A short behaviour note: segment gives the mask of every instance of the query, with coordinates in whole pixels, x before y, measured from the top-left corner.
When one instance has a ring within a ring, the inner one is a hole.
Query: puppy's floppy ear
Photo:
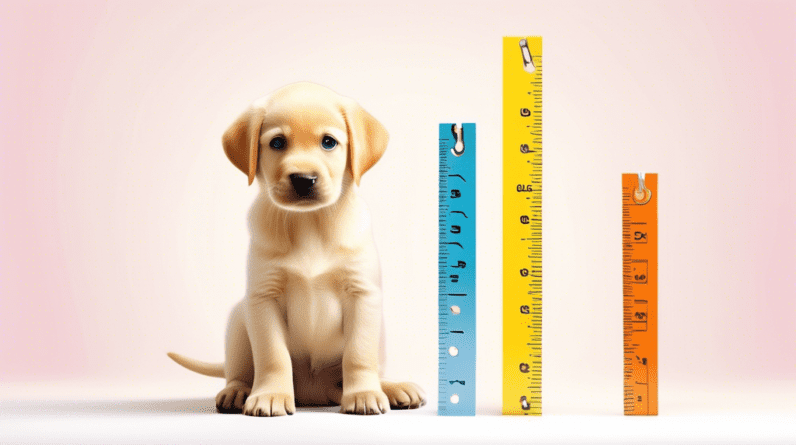
[[[343,106],[343,113],[347,128],[349,143],[348,161],[356,184],[359,185],[362,175],[367,171],[381,158],[387,147],[389,136],[383,125],[353,100],[346,99]]]
[[[248,175],[248,184],[251,185],[255,177],[258,161],[260,131],[263,121],[265,113],[264,109],[253,106],[246,110],[225,132],[222,138],[222,142],[224,150],[229,160],[239,169],[243,172]]]

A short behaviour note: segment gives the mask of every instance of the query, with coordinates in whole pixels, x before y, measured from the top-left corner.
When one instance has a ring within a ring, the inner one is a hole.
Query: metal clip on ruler
[[[504,415],[541,415],[542,352],[542,37],[504,37],[503,42],[503,292],[503,399],[502,411]]]
[[[452,416],[475,415],[476,319],[476,213],[475,123],[465,123],[460,126],[449,123],[439,125],[439,247],[438,256],[439,278],[439,392],[438,415]]]
[[[622,174],[623,307],[624,355],[624,415],[658,415],[657,368],[657,316],[658,284],[657,252],[658,234],[657,208],[657,174]]]

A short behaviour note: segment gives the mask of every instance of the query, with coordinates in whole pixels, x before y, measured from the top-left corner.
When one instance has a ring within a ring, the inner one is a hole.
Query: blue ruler
[[[439,392],[438,415],[445,416],[475,415],[476,320],[476,127],[474,123],[456,124],[439,124],[439,247],[438,254],[439,276]]]

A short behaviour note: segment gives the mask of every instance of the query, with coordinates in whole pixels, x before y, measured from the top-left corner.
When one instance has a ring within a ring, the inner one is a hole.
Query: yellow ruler
[[[541,415],[542,377],[542,62],[542,37],[504,37],[503,42],[503,286],[503,399],[502,411],[504,415]]]

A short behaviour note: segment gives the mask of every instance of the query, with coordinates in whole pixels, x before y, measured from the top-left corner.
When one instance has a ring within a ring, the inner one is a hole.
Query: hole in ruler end
[[[457,348],[455,346],[451,346],[448,351],[451,356],[457,356],[459,352]]]
[[[639,188],[636,188],[633,193],[633,201],[637,204],[641,205],[645,204],[649,202],[651,198],[651,191],[645,187],[643,189]]]
[[[453,394],[450,398],[450,402],[453,404],[458,404],[460,399],[458,395],[457,394]]]
[[[456,142],[454,148],[451,149],[452,154],[457,157],[463,156],[465,149],[463,133],[463,125],[459,124],[452,124],[451,130],[454,136]]]
[[[455,315],[459,315],[461,312],[461,310],[459,306],[455,305],[453,306],[451,306],[450,311]]]

